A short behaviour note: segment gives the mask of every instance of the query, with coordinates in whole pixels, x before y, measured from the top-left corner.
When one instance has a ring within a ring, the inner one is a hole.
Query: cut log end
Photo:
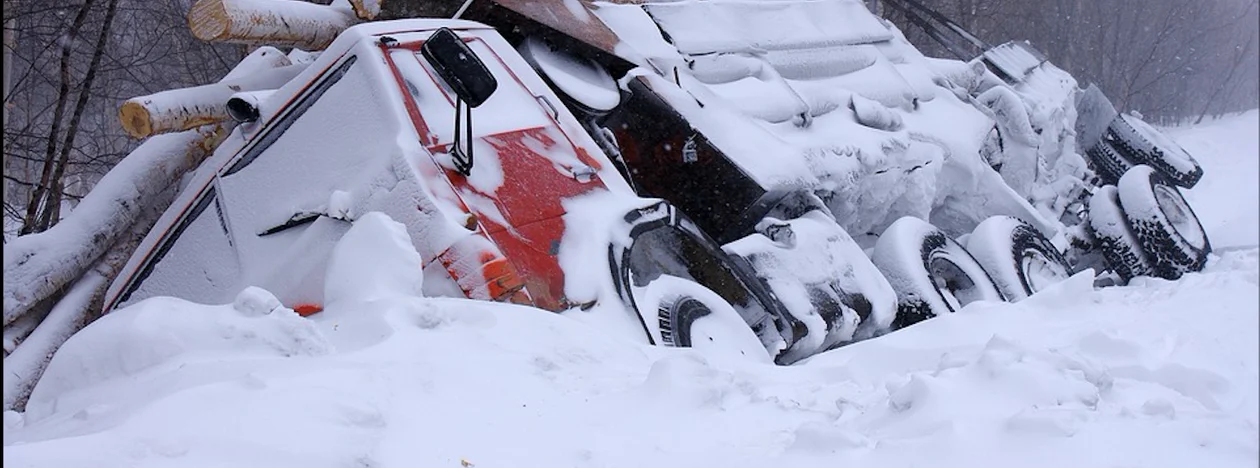
[[[123,128],[132,138],[139,139],[147,138],[153,134],[153,128],[150,115],[148,110],[145,106],[138,102],[133,100],[128,100],[119,108],[119,118]]]
[[[207,41],[299,48],[305,50],[321,50],[329,45],[341,32],[360,21],[353,13],[342,8],[294,0],[198,0],[191,8],[188,15],[189,27],[194,37]]]
[[[189,27],[194,37],[204,41],[214,41],[222,39],[229,33],[231,20],[223,0],[199,0],[193,4],[188,15]]]
[[[349,0],[356,15],[360,20],[369,21],[374,19],[381,14],[381,0]]]
[[[120,122],[126,132],[135,139],[143,139],[159,134],[188,130],[211,124],[222,122],[227,117],[221,113],[208,112],[203,108],[195,106],[171,109],[153,108],[144,104],[140,97],[125,102],[119,111]]]

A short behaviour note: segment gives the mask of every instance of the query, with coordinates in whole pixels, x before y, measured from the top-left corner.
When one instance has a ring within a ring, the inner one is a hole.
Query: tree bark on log
[[[119,118],[124,129],[131,137],[139,139],[160,134],[187,130],[209,124],[227,121],[230,117],[227,112],[226,103],[232,95],[239,92],[278,89],[306,68],[307,64],[297,64],[262,71],[251,75],[200,86],[163,91],[155,94],[128,99],[119,109]]]
[[[268,45],[280,47],[294,47],[305,50],[323,50],[343,31],[358,21],[353,12],[335,7],[290,0],[198,0],[191,8],[188,17],[189,25],[194,37],[202,40],[255,45]]]
[[[364,20],[385,20],[415,18],[451,18],[465,2],[461,0],[349,0],[357,17]]]
[[[59,347],[72,335],[102,315],[104,298],[108,288],[134,252],[179,192],[180,176],[170,177],[162,189],[142,200],[143,205],[136,210],[134,221],[125,225],[125,230],[109,248],[91,266],[86,272],[78,277],[45,317],[4,357],[3,410],[22,409],[43,372]],[[209,154],[226,133],[226,128],[215,126],[165,137],[191,136],[193,144],[188,151],[199,164],[200,159],[193,152]],[[11,328],[18,327],[16,322],[5,330],[7,340]],[[6,263],[6,289],[9,270]],[[20,322],[26,321],[28,317],[21,317]],[[197,164],[192,164],[189,169],[195,168]]]
[[[264,46],[256,49],[243,59],[217,83],[194,87],[171,90],[129,99],[119,108],[119,118],[122,126],[129,135],[138,139],[164,133],[189,130],[204,125],[229,120],[225,105],[228,99],[234,92],[279,88],[304,68],[306,64],[294,67],[290,57],[274,47]]]
[[[141,211],[157,200],[160,193],[187,172],[195,168],[210,154],[226,134],[226,128],[217,125],[183,133],[158,136],[145,142],[107,174],[64,221],[45,232],[18,237],[4,246],[3,325],[7,326],[30,310],[32,306],[55,293],[81,276],[135,221]]]
[[[105,277],[94,271],[82,276],[25,341],[4,359],[3,397],[2,406],[3,411],[23,409],[26,401],[47,364],[59,346],[87,323],[90,306],[95,296],[102,296],[108,283]]]

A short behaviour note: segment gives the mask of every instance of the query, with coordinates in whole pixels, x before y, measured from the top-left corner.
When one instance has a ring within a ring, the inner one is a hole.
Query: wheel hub
[[[1205,241],[1205,237],[1197,221],[1182,197],[1172,188],[1162,184],[1155,184],[1153,188],[1157,205],[1177,234],[1187,242],[1196,248],[1203,248]]]

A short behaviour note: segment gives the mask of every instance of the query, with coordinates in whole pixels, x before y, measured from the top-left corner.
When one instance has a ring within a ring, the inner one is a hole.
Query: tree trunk
[[[135,219],[113,245],[80,277],[76,280],[63,297],[59,299],[45,318],[4,358],[3,410],[22,410],[34,387],[56,350],[72,335],[102,315],[104,298],[109,287],[136,249],[179,193],[179,177],[173,177],[163,189],[149,197]],[[206,135],[209,129],[201,129],[201,135]]]
[[[40,181],[33,189],[20,234],[38,232],[36,223],[41,214],[41,209],[45,206],[48,190],[52,184],[52,178],[57,152],[57,140],[60,135],[61,122],[70,93],[70,62],[74,42],[93,5],[96,0],[85,0],[74,18],[61,47],[60,66],[59,75],[61,80],[48,138]]]
[[[207,124],[229,120],[225,104],[232,95],[238,92],[278,89],[303,70],[307,64],[296,64],[262,71],[249,76],[232,78],[212,84],[164,91],[150,95],[133,98],[126,101],[119,110],[119,118],[124,129],[134,138],[144,138],[158,134],[187,130]]]
[[[12,59],[13,53],[17,46],[17,33],[14,20],[8,19],[4,20],[3,42],[3,69],[2,73],[3,85],[3,112],[3,129],[7,141],[9,113],[9,97],[12,84]],[[0,164],[3,168],[3,174],[9,174],[9,144],[5,140],[0,151]],[[6,178],[0,186],[0,193],[7,195],[9,182]]]
[[[358,21],[352,12],[334,7],[288,0],[198,0],[189,11],[188,20],[193,36],[201,40],[282,47],[293,47],[305,50],[323,50],[343,31]]]
[[[226,133],[226,129],[214,126],[178,134],[158,136],[145,142],[105,176],[64,221],[48,231],[19,237],[4,246],[3,322],[5,326],[27,313],[31,307],[79,278],[88,267],[133,224],[141,212],[149,207],[163,190],[187,172],[195,168],[211,153]]]
[[[414,18],[450,18],[457,12],[464,2],[463,0],[349,0],[357,17],[366,20],[384,20]]]
[[[102,26],[83,82],[80,87],[79,94],[69,124],[67,131],[60,149],[60,156],[52,180],[55,185],[55,190],[49,192],[44,213],[37,226],[40,231],[46,230],[60,220],[60,209],[65,185],[63,179],[75,141],[83,114],[86,109],[104,51],[106,47],[116,13],[119,0],[110,0],[107,9],[105,18]]]

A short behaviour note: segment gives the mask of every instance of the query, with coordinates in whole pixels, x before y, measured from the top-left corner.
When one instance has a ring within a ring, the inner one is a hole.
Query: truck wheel
[[[966,241],[967,250],[990,276],[1003,296],[1011,302],[1020,301],[1037,292],[1066,279],[1070,276],[1071,269],[1061,252],[1044,236],[1030,225],[1016,218],[1007,216],[993,216],[980,223]]]
[[[672,206],[662,202],[629,212],[624,218],[629,226],[629,238],[609,246],[609,258],[616,291],[628,308],[635,313],[650,343],[671,346],[717,347],[727,354],[759,355],[767,359],[787,347],[781,332],[787,325],[779,323],[786,312],[778,301],[751,272],[746,271]]]
[[[1093,194],[1089,202],[1087,214],[1088,224],[1108,265],[1121,279],[1121,284],[1127,284],[1133,277],[1150,275],[1154,269],[1142,250],[1141,243],[1129,227],[1118,197],[1117,188],[1113,185],[1105,185]]]
[[[973,302],[983,300],[999,301],[1003,298],[991,278],[969,253],[961,245],[927,222],[913,217],[902,217],[886,229],[877,242],[872,257],[873,262],[889,281],[898,297],[898,315],[893,324],[894,328],[902,328],[931,317],[954,312]]]
[[[1116,185],[1122,175],[1137,164],[1123,156],[1104,139],[1100,139],[1093,147],[1086,151],[1090,165],[1103,184]]]
[[[661,344],[667,346],[688,347],[692,346],[691,326],[696,320],[711,314],[712,310],[700,300],[690,296],[684,295],[662,300],[658,308],[658,321],[661,334]]]
[[[1202,269],[1211,250],[1210,243],[1197,217],[1176,187],[1168,183],[1164,177],[1149,166],[1138,166],[1125,174],[1118,186],[1118,193],[1125,216],[1141,244],[1142,249],[1154,268],[1153,275],[1167,279],[1177,279],[1185,273]]]
[[[1120,155],[1137,164],[1142,164],[1150,166],[1165,176],[1177,186],[1188,188],[1195,186],[1204,174],[1203,169],[1195,159],[1179,145],[1145,122],[1134,116],[1121,114],[1112,121],[1104,137]]]
[[[658,345],[672,347],[690,347],[702,350],[708,355],[720,355],[748,358],[769,362],[769,356],[757,336],[734,308],[716,293],[691,280],[662,274],[641,287],[631,287],[640,317],[651,342]]]
[[[769,361],[769,357],[756,336],[733,307],[722,300],[720,296],[692,281],[672,276],[662,275],[634,293],[641,303],[640,314],[646,312],[655,316],[642,316],[654,343],[670,347],[690,347],[704,351],[707,356],[716,354]]]

